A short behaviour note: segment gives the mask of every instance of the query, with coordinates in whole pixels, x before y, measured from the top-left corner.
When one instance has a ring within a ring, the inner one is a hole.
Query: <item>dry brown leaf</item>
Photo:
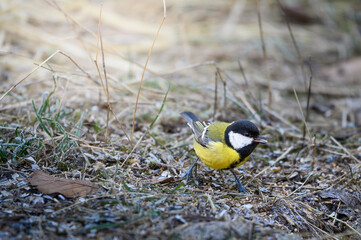
[[[69,198],[84,196],[90,194],[95,193],[99,188],[98,186],[90,181],[84,180],[74,180],[68,179],[56,178],[45,173],[37,169],[33,174],[29,181],[31,185],[36,186],[40,192],[46,194],[59,193]]]

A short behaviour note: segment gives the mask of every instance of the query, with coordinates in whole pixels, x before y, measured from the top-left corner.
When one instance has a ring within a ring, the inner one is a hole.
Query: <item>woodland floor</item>
[[[104,1],[99,28],[100,3],[96,1],[45,0],[25,1],[7,1],[0,2],[0,239],[361,239],[361,4],[357,1],[282,1],[282,9],[277,1],[260,1],[260,14],[267,61],[262,48],[256,1],[209,1],[201,0],[167,1],[167,16],[156,40],[142,81],[144,64],[163,17],[162,1]],[[181,178],[196,158],[192,145],[191,132],[180,115],[181,111],[193,111],[203,120],[231,121],[242,119],[251,119],[268,139],[268,144],[257,147],[250,160],[235,171],[250,194],[245,196],[238,193],[232,174],[228,171],[213,170],[199,163],[197,180],[187,185]],[[98,190],[80,197],[55,192],[51,177],[43,188],[28,182],[37,169],[56,178],[67,179],[71,190],[78,184],[96,184]],[[133,129],[133,119],[140,83],[141,87]],[[98,41],[99,29],[102,41]]]

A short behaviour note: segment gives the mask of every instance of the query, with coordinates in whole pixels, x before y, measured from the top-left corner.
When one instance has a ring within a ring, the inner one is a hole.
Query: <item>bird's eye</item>
[[[244,135],[248,137],[249,135],[249,133],[247,131]]]

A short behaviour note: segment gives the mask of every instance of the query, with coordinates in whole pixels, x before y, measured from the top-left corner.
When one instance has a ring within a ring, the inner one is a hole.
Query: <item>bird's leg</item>
[[[186,172],[183,176],[182,178],[185,178],[185,176],[187,180],[187,184],[189,183],[192,176],[192,172],[194,167],[196,167],[196,171],[197,170],[197,166],[196,163],[197,163],[199,159],[198,156],[196,160],[192,165]]]
[[[197,174],[198,167],[198,165],[197,163],[194,167],[194,175],[196,179],[197,177],[198,172]],[[199,158],[197,158],[196,162],[197,162]]]
[[[234,175],[237,186],[240,192],[245,194],[249,194],[248,192],[243,186],[239,180],[237,176],[234,171],[235,170],[230,170],[232,173]]]

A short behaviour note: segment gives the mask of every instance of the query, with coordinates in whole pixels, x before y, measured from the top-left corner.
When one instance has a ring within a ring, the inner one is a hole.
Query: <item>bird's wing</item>
[[[196,115],[191,112],[182,112],[181,114],[184,119],[186,119],[188,126],[192,129],[196,142],[197,142],[204,147],[208,147],[210,144],[210,142],[221,142],[225,143],[225,139],[224,134],[226,129],[229,124],[230,123],[222,122],[218,122],[213,124],[212,122],[205,121],[201,121]]]
[[[207,134],[207,130],[211,123],[210,122],[198,121],[191,121],[193,122],[188,122],[188,126],[192,129],[194,136],[195,140],[201,145],[205,147],[207,147],[208,143],[209,143],[209,139]]]

